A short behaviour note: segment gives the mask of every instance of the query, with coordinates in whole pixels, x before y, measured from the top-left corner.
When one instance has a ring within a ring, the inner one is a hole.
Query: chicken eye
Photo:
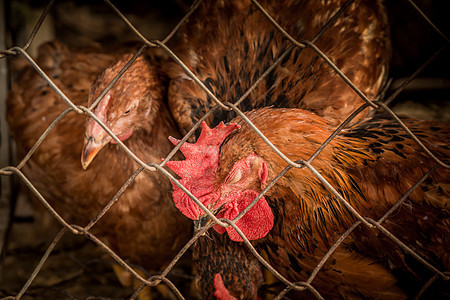
[[[238,182],[242,177],[242,173],[241,170],[237,169],[234,174],[233,173],[231,180],[230,178],[229,184],[233,184]]]
[[[130,114],[132,110],[133,110],[137,107],[136,103],[133,102],[132,104],[128,106],[127,110],[123,113],[123,116],[126,116]]]

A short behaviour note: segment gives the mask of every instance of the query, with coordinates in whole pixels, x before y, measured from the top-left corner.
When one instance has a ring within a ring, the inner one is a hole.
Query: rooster
[[[139,167],[94,120],[71,112],[57,124],[22,169],[24,173],[50,204],[69,222],[85,226],[101,211]],[[168,264],[191,235],[191,226],[186,219],[174,206],[170,196],[171,184],[161,172],[142,172],[130,184],[117,201],[92,229],[121,257],[150,271],[159,270]],[[159,71],[159,57],[150,51],[137,59],[92,111],[135,155],[145,162],[159,162],[161,157],[167,155],[172,147],[166,136],[179,134],[165,103],[167,81]],[[63,92],[77,105],[90,106],[132,56],[124,49],[108,52],[97,50],[71,49],[57,42],[52,42],[41,47],[37,62]],[[7,101],[8,107],[7,118],[18,149],[18,157],[24,156],[51,123],[67,106],[41,76],[28,66],[13,85]]]
[[[330,247],[356,220],[350,209],[334,196],[308,168],[293,168],[283,175],[236,224],[258,250],[266,252],[272,266],[285,277],[294,282],[306,280],[314,268]],[[346,200],[360,215],[377,220],[382,217],[408,190],[418,180],[436,164],[417,145],[397,123],[381,114],[365,122],[359,122],[344,130],[310,163]],[[187,160],[169,162],[168,166],[181,177],[180,182],[219,218],[234,219],[288,164],[270,148],[239,116],[228,125],[220,124],[212,130],[204,123],[201,135],[195,144],[184,143],[180,148]],[[401,250],[394,242],[377,230],[359,226],[331,256],[312,283],[322,296],[333,299],[339,298],[402,299],[412,296],[433,274]],[[450,271],[450,248],[449,185],[450,171],[439,167],[395,212],[381,224],[404,243],[440,270]],[[265,108],[245,113],[246,117],[291,161],[307,161],[333,132],[333,126],[327,119],[300,109],[282,109]],[[446,124],[404,119],[405,123],[439,159],[448,159],[450,152],[448,142],[450,127]],[[203,222],[206,213],[174,183],[173,199],[178,209],[191,219]],[[242,238],[233,228],[214,225],[218,233],[226,233],[232,241],[241,242]],[[217,276],[215,293],[223,293],[222,280]],[[449,293],[445,289],[437,292]]]
[[[245,1],[203,1],[179,32],[179,38],[173,46],[173,51],[181,60],[220,101],[235,103],[243,111],[272,105],[276,107],[298,107],[312,111],[325,118],[334,125],[338,124],[364,102],[312,48],[303,49],[294,47],[267,19],[253,2]],[[347,77],[370,99],[378,96],[387,79],[390,57],[390,41],[385,8],[381,1],[355,1],[345,8],[340,16],[322,33],[323,26],[344,6],[345,1],[328,1],[324,2],[301,0],[284,1],[282,6],[278,2],[262,0],[261,5],[294,39],[311,41],[340,68]],[[163,64],[170,79],[169,90],[169,106],[182,134],[186,134],[215,104],[211,97],[190,78],[177,62]],[[220,247],[224,252],[214,251],[216,260],[210,264],[223,265],[224,256],[240,257],[243,263],[239,266],[235,259],[234,269],[243,270],[244,277],[252,277],[251,272],[246,273],[249,257],[247,251]],[[203,291],[202,298],[212,297],[209,284],[212,280],[205,264],[195,264],[199,285],[198,290]],[[235,112],[218,109],[205,120],[213,127],[223,120],[228,121],[233,118]],[[195,250],[197,246],[203,249],[217,246],[213,239],[201,237],[194,249],[194,253],[205,253]],[[281,62],[245,97],[246,91],[258,82],[259,78],[278,58]],[[371,114],[371,110],[364,110],[356,119],[363,119]],[[229,274],[224,283],[238,282]],[[257,279],[250,290],[258,289],[261,282]],[[192,135],[188,141],[195,141],[198,135]],[[210,259],[210,255],[204,255],[204,259]],[[247,295],[255,295],[248,291]]]
[[[220,101],[236,103],[269,67],[282,56],[281,61],[238,106],[243,111],[269,106],[306,109],[326,118],[334,124],[339,124],[364,102],[312,48],[291,47],[292,43],[279,32],[250,0],[204,1],[180,30],[179,38],[173,46],[173,51],[181,60]],[[312,40],[318,36],[314,43],[370,100],[378,96],[387,79],[390,57],[390,44],[386,13],[381,1],[362,0],[351,3],[330,27],[320,34],[325,24],[336,14],[346,1],[340,0],[325,1],[289,0],[281,4],[276,1],[260,1],[261,6],[297,41]],[[182,134],[186,134],[215,103],[196,82],[191,79],[177,62],[163,64],[170,79],[169,92],[169,106]],[[234,112],[219,109],[207,119],[208,124],[215,127],[220,121],[233,119]],[[356,118],[364,119],[371,110],[366,110]]]
[[[240,1],[203,1],[179,32],[179,38],[172,46],[173,51],[213,95],[223,102],[237,103],[238,108],[244,111],[267,106],[298,108],[306,109],[324,117],[334,125],[339,124],[364,102],[312,48],[293,47],[291,42],[273,26],[255,4],[248,0]],[[311,41],[370,99],[378,96],[387,78],[390,59],[390,48],[389,31],[385,8],[382,1],[355,1],[345,8],[335,21],[322,33],[323,28],[347,1],[319,1],[296,0],[284,1],[282,6],[278,2],[262,0],[261,5],[294,39]],[[186,134],[216,103],[183,69],[176,61],[163,65],[170,79],[169,90],[169,106],[182,134]],[[253,276],[247,267],[253,259],[246,250],[230,249],[226,246],[208,252],[216,255],[202,255],[211,264],[221,265],[224,269],[219,276],[225,275],[226,270],[238,269],[245,279]],[[214,280],[206,263],[194,264],[202,298],[212,297],[210,283]],[[217,109],[205,120],[213,127],[223,120],[228,121],[234,117],[234,112]],[[195,248],[209,249],[218,245],[213,239],[201,237],[194,247],[194,253],[206,253]],[[255,280],[253,285],[246,294],[237,289],[235,295],[251,298],[257,294],[251,292],[260,288],[261,280]],[[234,274],[224,277],[225,284],[232,284],[239,281]],[[280,63],[258,83],[259,79],[278,58]],[[355,120],[367,118],[372,111],[364,110]],[[224,265],[227,256],[233,257],[233,266]],[[198,135],[198,133],[189,137],[189,141],[195,141]],[[237,263],[236,257],[240,257],[242,264]],[[254,90],[246,94],[256,83]],[[221,243],[230,244],[222,239]]]

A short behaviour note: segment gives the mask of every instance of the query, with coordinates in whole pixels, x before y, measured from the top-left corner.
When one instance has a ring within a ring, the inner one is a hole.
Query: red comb
[[[216,127],[212,129],[204,122],[202,122],[202,131],[196,143],[193,144],[185,142],[179,149],[187,159],[182,161],[170,161],[166,163],[168,167],[181,177],[180,183],[190,191],[196,197],[202,197],[202,203],[206,206],[212,201],[217,198],[214,192],[214,182],[219,161],[219,155],[220,147],[224,140],[229,136],[231,132],[240,127],[237,123],[233,123],[226,125],[222,122]],[[204,213],[198,205],[177,186],[172,183],[174,190],[173,197],[176,207],[185,215],[190,218],[195,220]],[[176,146],[180,141],[169,136],[169,140]]]

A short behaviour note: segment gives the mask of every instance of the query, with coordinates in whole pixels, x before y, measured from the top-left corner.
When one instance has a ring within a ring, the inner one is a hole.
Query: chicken
[[[211,230],[207,232],[205,237],[199,238],[193,248],[193,264],[196,281],[194,286],[200,299],[209,299],[214,295],[219,299],[231,299],[233,294],[239,299],[256,299],[259,288],[264,284],[263,271],[259,262],[247,248],[244,244],[232,242],[227,236]]]
[[[236,103],[269,67],[286,52],[281,61],[238,106],[243,111],[269,106],[306,109],[326,118],[335,124],[339,124],[344,120],[364,102],[312,48],[289,47],[293,44],[279,32],[250,0],[230,1],[204,1],[180,30],[180,37],[173,46],[173,51],[181,60],[220,101]],[[370,100],[378,96],[387,78],[390,56],[390,44],[386,13],[381,1],[356,1],[346,8],[343,13],[318,39],[314,40],[325,25],[346,1],[341,0],[325,1],[289,0],[280,5],[277,1],[260,1],[262,7],[297,41],[311,40]],[[163,64],[170,79],[169,94],[169,106],[182,134],[186,134],[204,114],[216,104],[197,83],[192,80],[177,62]],[[234,112],[218,109],[206,121],[212,126],[234,117]],[[356,118],[363,119],[371,112],[367,109]]]
[[[314,268],[330,247],[357,219],[322,183],[308,168],[293,168],[283,175],[236,224],[258,251],[266,251],[272,266],[285,277],[294,282],[306,280]],[[383,115],[376,115],[373,119],[355,124],[344,130],[310,163],[346,200],[362,216],[378,220],[435,164],[400,127],[397,123]],[[211,130],[204,122],[202,132],[196,144],[185,143],[180,148],[187,160],[171,162],[167,165],[181,177],[180,182],[219,218],[234,219],[288,164],[269,147],[239,116],[227,125],[221,124]],[[312,284],[324,298],[402,299],[413,296],[433,274],[409,255],[405,254],[395,243],[378,230],[359,226],[342,244],[325,264]],[[400,240],[441,271],[450,271],[449,170],[440,167],[381,224]],[[333,125],[324,118],[300,109],[282,109],[265,108],[245,113],[252,123],[283,153],[292,161],[308,160],[333,131]],[[448,160],[450,152],[448,142],[450,127],[446,124],[404,119],[406,124],[438,158]],[[189,218],[204,223],[205,214],[203,210],[174,183],[173,199],[178,209]],[[214,225],[218,233],[226,233],[232,241],[243,241],[233,228]],[[448,286],[436,293],[448,293]]]
[[[331,67],[310,48],[303,49],[293,46],[267,19],[254,3],[247,1],[204,1],[180,30],[178,40],[170,47],[181,60],[220,101],[235,103],[243,111],[271,105],[278,107],[301,107],[325,117],[334,125],[339,124],[364,102],[337,74]],[[325,32],[321,33],[323,27],[343,5],[345,1],[333,1],[323,2],[294,0],[285,2],[261,1],[262,5],[275,20],[296,40],[313,40],[320,32],[320,37],[314,42],[370,100],[378,96],[386,81],[390,57],[389,31],[385,9],[381,1],[356,1],[345,9],[343,13]],[[170,79],[169,92],[169,107],[182,133],[186,134],[215,104],[211,97],[191,79],[177,62],[163,64]],[[222,274],[231,269],[247,270],[247,266],[255,259],[246,251],[225,246],[214,250],[215,260],[210,260],[210,255],[202,255],[209,263],[223,266]],[[213,281],[209,270],[214,268],[203,262],[194,269],[202,299],[212,297],[209,283]],[[223,120],[230,121],[235,112],[218,109],[205,120],[213,127]],[[217,244],[213,239],[201,237],[194,247],[194,253],[206,253],[195,248],[207,249]],[[241,99],[275,61],[285,54],[281,61],[245,98]],[[241,257],[242,264],[233,259],[233,266],[222,265],[230,257]],[[238,281],[232,274],[223,279],[226,286]],[[363,119],[372,113],[367,108],[355,119]],[[195,141],[199,131],[190,137],[188,141]],[[244,278],[252,277],[251,273],[241,272]],[[257,279],[253,284],[256,289],[262,283]],[[246,295],[257,295],[249,291]],[[226,246],[232,243],[222,241]]]
[[[57,124],[22,169],[25,174],[54,208],[71,223],[85,226],[100,212],[138,168],[138,164],[126,154],[94,120],[71,112]],[[134,179],[117,201],[92,229],[93,233],[100,235],[119,256],[148,270],[160,270],[170,262],[192,234],[190,222],[175,208],[170,196],[171,186],[167,177],[160,172],[149,172],[143,171]],[[133,63],[133,67],[124,74],[93,110],[96,116],[138,157],[145,162],[160,162],[160,158],[168,154],[173,146],[167,139],[168,135],[179,135],[166,104],[166,79],[159,71],[159,58],[149,49]],[[118,72],[133,55],[124,53],[132,50],[120,49],[106,53],[96,50],[71,49],[54,41],[41,47],[37,63],[76,105],[91,105]],[[25,155],[48,126],[67,106],[41,76],[29,66],[14,84],[8,99],[8,121],[17,145],[19,158]]]

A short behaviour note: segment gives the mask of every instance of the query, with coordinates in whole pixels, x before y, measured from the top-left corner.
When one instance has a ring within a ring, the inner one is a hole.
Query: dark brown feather
[[[193,259],[194,273],[196,280],[197,293],[200,299],[215,299],[214,295],[215,289],[214,275],[220,274],[229,293],[238,299],[256,299],[259,289],[263,283],[263,275],[261,266],[259,262],[245,245],[240,243],[236,243],[230,240],[227,235],[222,235],[212,230],[199,238],[193,248]]]
[[[181,30],[180,41],[176,41],[174,52],[220,101],[235,103],[282,54],[292,45],[264,16],[250,1],[205,1]],[[244,111],[272,105],[276,107],[295,107],[313,111],[337,125],[364,102],[311,48],[294,48],[281,62],[249,95],[238,107]],[[390,45],[386,14],[381,1],[363,1],[352,3],[338,19],[320,37],[315,43],[370,100],[378,95],[386,80],[390,58]],[[278,23],[294,38],[300,41],[313,39],[332,16],[346,2],[339,0],[321,2],[293,0],[284,2],[260,1],[261,4]],[[183,134],[187,132],[215,103],[185,72],[175,61],[166,66],[170,77],[169,100],[170,108]],[[221,121],[229,121],[235,113],[218,110],[208,120],[208,124],[215,126]],[[370,112],[366,109],[358,118],[363,118]]]
[[[270,23],[251,1],[204,1],[179,32],[179,39],[171,45],[175,53],[220,101],[235,103],[292,44]],[[244,111],[267,106],[301,108],[312,111],[325,118],[334,125],[338,124],[365,102],[310,48],[304,49],[293,47],[280,64],[264,78],[238,107]],[[377,97],[386,80],[390,58],[390,45],[386,14],[381,1],[362,1],[351,4],[338,19],[314,44],[370,99]],[[340,0],[320,2],[314,1],[292,0],[281,3],[274,1],[259,1],[268,12],[294,39],[311,41],[345,2]],[[169,95],[169,107],[182,133],[187,133],[202,116],[215,105],[214,101],[194,82],[175,61],[164,65],[170,78]],[[214,127],[221,121],[230,121],[235,113],[218,109],[205,121]],[[206,267],[197,271],[197,277],[207,282],[212,282],[210,270]],[[223,251],[215,250],[215,255],[227,257],[227,255],[238,256],[235,251],[228,255],[225,247],[220,246]],[[363,119],[372,113],[367,109],[355,119]],[[210,290],[211,286],[205,283],[199,289]],[[243,260],[241,268],[248,263]]]

